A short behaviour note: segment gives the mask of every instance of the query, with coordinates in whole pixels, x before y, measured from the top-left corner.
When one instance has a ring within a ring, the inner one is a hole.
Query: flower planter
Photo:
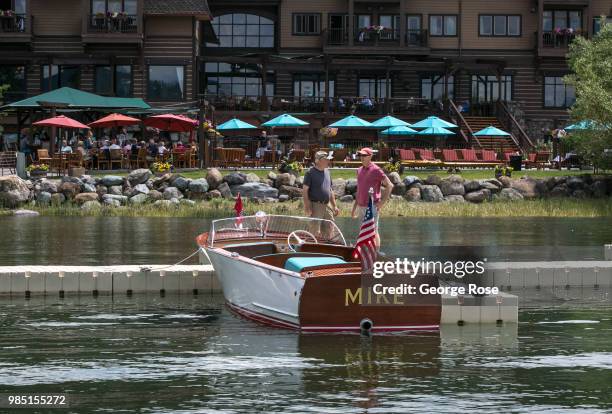
[[[48,171],[44,170],[33,170],[29,172],[29,174],[31,178],[36,179],[45,178],[47,175]]]

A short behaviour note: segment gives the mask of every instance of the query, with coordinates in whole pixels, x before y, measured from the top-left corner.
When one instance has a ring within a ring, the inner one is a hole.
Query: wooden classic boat
[[[361,265],[353,256],[353,248],[347,244],[343,235],[334,222],[310,218],[259,214],[252,216],[217,220],[213,221],[210,231],[197,237],[202,254],[209,259],[220,282],[227,305],[233,311],[249,319],[272,326],[309,332],[369,332],[432,330],[439,329],[441,306],[439,296],[412,294],[405,303],[392,295],[375,295],[363,282],[373,280],[371,275],[362,275]],[[437,285],[437,281],[431,281],[430,285]]]

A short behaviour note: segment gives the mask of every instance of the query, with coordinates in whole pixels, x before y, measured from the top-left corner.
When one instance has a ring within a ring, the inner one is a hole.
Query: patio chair
[[[114,169],[113,168],[114,165],[118,164],[120,169],[123,168],[124,162],[123,154],[121,149],[111,149],[110,152],[110,160],[109,158],[110,169]]]
[[[214,149],[214,156],[213,165],[216,167],[224,167],[225,165],[225,153],[223,148],[219,147],[218,147]]]
[[[191,168],[195,168],[197,165],[198,161],[197,146],[193,145],[190,149],[187,154],[187,159],[188,167]]]
[[[498,163],[499,161],[497,158],[497,154],[492,150],[482,150],[481,155],[481,162],[494,163]]]
[[[98,170],[102,170],[101,166],[106,166],[105,170],[106,169],[110,169],[110,154],[109,150],[99,150],[98,153],[97,162],[97,166]]]
[[[479,161],[476,154],[476,150],[472,149],[461,149],[461,154],[464,162],[477,162]]]
[[[138,149],[138,152],[135,160],[130,160],[131,165],[133,163],[136,168],[147,168],[148,166],[147,153],[147,149],[143,147]]]
[[[434,161],[437,159],[435,159],[433,151],[429,149],[419,149],[418,152],[419,158],[423,161]]]
[[[267,150],[264,152],[264,156],[262,161],[262,165],[265,166],[270,166],[274,169],[276,165],[276,151],[274,150]]]
[[[50,163],[49,168],[51,172],[56,171],[58,175],[63,173],[66,169],[67,164],[66,163],[66,154],[59,153],[55,153],[52,157]]]
[[[37,153],[38,162],[42,164],[49,164],[51,160],[51,158],[47,149],[39,149],[38,148]]]
[[[452,149],[443,149],[442,152],[442,157],[444,162],[447,163],[455,163],[460,161],[457,154],[456,150]]]
[[[186,159],[186,151],[179,151],[173,150],[172,153],[172,163],[176,168],[186,167],[187,162]]]
[[[410,149],[400,149],[396,151],[398,152],[400,161],[415,161],[416,157],[414,151]]]

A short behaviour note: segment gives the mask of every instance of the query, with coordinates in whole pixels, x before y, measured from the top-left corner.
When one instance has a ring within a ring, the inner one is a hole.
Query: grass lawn
[[[529,176],[535,178],[545,178],[553,176],[560,176],[588,174],[593,172],[589,170],[580,171],[576,170],[525,170],[518,172],[514,172],[513,177],[518,178],[525,176]],[[493,178],[494,174],[493,169],[464,169],[459,174],[466,179],[480,179]],[[425,178],[430,175],[438,175],[444,178],[450,174],[445,170],[426,170],[422,169],[414,170],[407,169],[402,176],[416,176],[420,178]],[[347,179],[356,177],[356,169],[338,168],[336,169],[331,169],[332,178],[342,178]],[[262,178],[267,176],[271,169],[240,169],[238,170],[221,170],[224,175],[237,171],[248,173],[253,173]],[[191,171],[179,172],[182,176],[193,179],[206,177],[206,170]],[[95,176],[110,174],[121,175],[126,175],[126,172],[116,172],[118,173],[105,172],[101,173],[95,172],[90,173]]]

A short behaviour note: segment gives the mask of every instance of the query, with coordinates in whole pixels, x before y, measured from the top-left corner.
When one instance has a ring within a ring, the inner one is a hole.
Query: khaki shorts
[[[363,221],[364,216],[367,209],[367,207],[365,207],[357,206],[357,216],[360,223]],[[376,231],[378,234],[379,224],[379,214],[377,210],[376,213],[374,217],[375,219]]]
[[[311,202],[312,214],[311,218],[326,219],[324,220],[334,221],[334,211],[330,204],[324,204],[316,202]],[[320,238],[329,239],[331,235],[330,234],[330,227],[328,223],[317,222],[312,224],[311,228],[311,232],[315,237]]]

